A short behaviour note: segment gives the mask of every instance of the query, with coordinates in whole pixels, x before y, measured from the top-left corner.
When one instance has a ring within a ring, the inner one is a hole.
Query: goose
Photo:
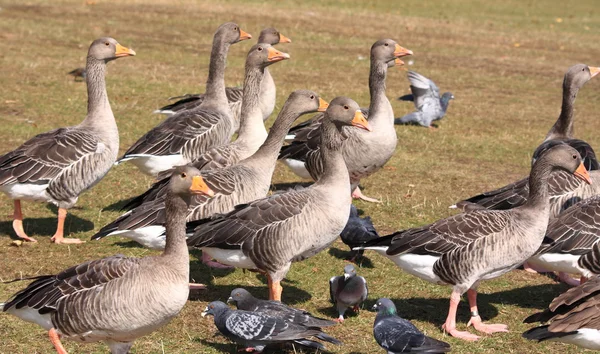
[[[584,284],[569,290],[555,298],[546,310],[532,315],[525,319],[524,323],[542,322],[547,324],[525,331],[522,336],[526,339],[540,342],[548,340],[570,344],[593,350],[600,350],[600,313],[597,309],[600,305],[600,278],[595,277]]]
[[[581,284],[593,276],[600,275],[600,225],[600,196],[596,196],[577,203],[549,223],[546,234],[542,244],[534,255],[528,259],[528,264],[534,269],[541,271],[561,271],[560,278],[572,286],[580,284],[565,274],[581,274]],[[600,183],[600,181],[594,181],[593,184]]]
[[[508,210],[477,210],[452,216],[423,227],[401,231],[369,242],[359,249],[372,249],[393,261],[398,266],[407,272],[430,282],[442,285],[448,284],[453,286],[450,302],[450,309],[443,328],[452,336],[471,341],[479,339],[476,335],[466,332],[458,331],[456,327],[456,314],[461,295],[466,292],[471,310],[470,322],[478,332],[490,333],[507,331],[507,326],[498,324],[484,324],[477,310],[476,291],[481,281],[496,278],[517,267],[534,254],[541,244],[545,234],[549,218],[548,178],[555,169],[563,169],[591,183],[578,151],[565,144],[552,147],[535,162],[532,168],[530,178],[531,198],[522,206]]]
[[[288,98],[262,146],[250,157],[241,161],[236,165],[216,170],[202,171],[202,176],[211,189],[215,192],[215,197],[210,199],[199,196],[193,198],[187,217],[188,221],[206,218],[218,213],[224,213],[232,210],[235,205],[249,202],[267,195],[276,163],[276,157],[287,131],[295,120],[301,115],[319,110],[323,111],[327,106],[326,102],[318,97],[313,91],[299,90],[292,93]],[[165,212],[164,195],[165,181],[163,180],[154,184],[148,195],[152,194],[155,198],[146,201],[138,207],[124,214],[92,236],[92,240],[98,240],[106,236],[118,235],[129,238],[149,248],[156,249],[163,249],[165,244],[164,233]],[[210,257],[203,255],[203,260],[207,265],[219,266],[215,263],[210,263]]]
[[[67,353],[61,343],[60,337],[79,342],[106,342],[113,354],[123,354],[128,352],[136,338],[147,335],[166,324],[178,314],[188,300],[189,255],[185,240],[185,216],[192,194],[211,194],[210,190],[202,179],[198,170],[187,166],[176,170],[170,180],[168,193],[166,198],[167,210],[166,226],[167,238],[165,250],[161,255],[133,258],[120,255],[89,261],[69,268],[55,275],[39,276],[24,289],[15,294],[12,299],[2,306],[3,311],[40,326],[46,330],[57,352],[61,354]]]
[[[51,240],[56,243],[82,243],[80,239],[64,238],[64,223],[68,210],[75,205],[80,194],[98,183],[110,169],[117,157],[119,145],[118,129],[107,96],[105,81],[106,63],[119,57],[134,56],[136,52],[121,45],[113,38],[104,37],[94,40],[88,50],[86,69],[88,74],[86,78],[88,94],[88,111],[86,117],[79,125],[52,130],[35,136],[14,150],[7,153],[0,157],[0,190],[14,201],[13,229],[19,238],[32,242],[37,241],[27,235],[23,226],[23,216],[21,208],[21,200],[39,201],[52,203],[58,207],[58,222],[56,231]]]
[[[415,124],[430,128],[435,128],[431,125],[434,121],[442,119],[445,116],[450,100],[454,99],[454,95],[450,92],[445,92],[440,98],[440,92],[438,87],[433,81],[422,75],[413,71],[408,71],[408,79],[410,83],[411,95],[406,95],[399,98],[401,100],[413,101],[417,111],[408,114],[400,118],[395,119],[394,123],[399,125],[410,124]]]
[[[272,76],[267,68],[265,68],[263,81],[261,85],[260,94],[260,105],[264,121],[272,114],[275,106],[276,96],[276,87]],[[162,114],[171,115],[186,110],[192,109],[200,105],[204,99],[204,94],[190,94],[182,96],[169,98],[179,100],[171,104],[161,108],[153,112]],[[240,123],[242,107],[243,88],[237,87],[226,87],[226,94],[234,119],[234,129],[237,132]],[[261,31],[257,43],[265,43],[273,46],[280,43],[291,43],[291,39],[285,36],[276,29],[271,27]]]
[[[214,35],[207,82],[205,98],[201,105],[192,110],[173,115],[145,134],[133,144],[117,162],[131,161],[142,172],[151,176],[155,176],[161,172],[192,161],[209,148],[228,143],[233,135],[233,120],[225,92],[224,75],[227,54],[231,45],[250,38],[251,35],[240,29],[237,24],[230,22],[220,25]]]
[[[385,83],[388,67],[391,63],[400,62],[399,57],[414,54],[410,50],[403,48],[390,38],[376,41],[371,48],[371,64],[369,82],[371,101],[368,111],[363,110],[363,114],[367,115],[373,131],[368,133],[363,130],[349,129],[345,132],[349,135],[343,149],[343,154],[350,174],[353,197],[372,202],[377,202],[377,200],[363,195],[358,186],[360,179],[368,176],[379,170],[393,155],[397,142],[396,132],[394,126],[394,114],[390,103],[385,94]],[[279,157],[293,172],[301,177],[317,180],[322,172],[321,159],[309,157],[312,155],[319,155],[321,132],[319,128],[323,117],[315,117],[310,124],[305,125],[301,128],[293,130],[294,136],[293,141],[288,145],[282,148]],[[312,166],[309,161],[315,162],[317,164]]]
[[[351,203],[349,177],[341,152],[345,136],[340,129],[350,125],[369,130],[370,126],[362,114],[357,103],[347,97],[338,97],[332,101],[326,111],[321,125],[322,133],[321,147],[324,171],[320,179],[308,188],[281,193],[236,206],[231,212],[195,222],[194,234],[188,240],[188,246],[200,249],[221,263],[232,266],[259,270],[267,274],[270,300],[281,301],[282,288],[280,282],[288,272],[292,262],[303,260],[316,254],[329,246],[336,239],[348,220]]]
[[[591,67],[584,64],[576,64],[568,69],[563,80],[563,94],[561,111],[558,119],[548,133],[544,141],[534,152],[532,162],[538,158],[548,149],[558,144],[567,144],[578,150],[584,160],[584,164],[588,170],[599,170],[599,165],[592,147],[584,141],[573,138],[573,126],[574,104],[577,94],[584,84],[597,75],[600,71],[600,67]],[[529,194],[527,177],[521,180],[492,191],[486,192],[454,204],[451,208],[470,209],[478,208],[472,204],[477,204],[487,209],[505,210],[516,207],[525,203]],[[551,189],[560,195],[582,185],[581,181],[564,172],[557,172],[557,176],[553,176],[550,183]],[[560,210],[565,208],[560,204],[552,208]]]

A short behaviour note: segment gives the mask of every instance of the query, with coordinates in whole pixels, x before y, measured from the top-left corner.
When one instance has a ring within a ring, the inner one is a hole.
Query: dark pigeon
[[[296,309],[288,306],[279,301],[258,299],[246,290],[242,288],[233,289],[227,302],[236,305],[237,309],[252,312],[263,314],[268,316],[277,317],[294,324],[303,325],[309,327],[326,327],[335,325],[336,322],[312,316],[310,313],[304,310]],[[316,336],[318,339],[338,345],[343,344],[338,340],[323,333]]]
[[[400,97],[401,100],[409,100],[413,101],[417,111],[413,112],[395,120],[394,124],[412,124],[421,125],[427,127],[431,127],[431,122],[442,119],[445,116],[450,100],[454,98],[453,94],[449,92],[444,93],[440,98],[439,89],[433,81],[418,73],[413,71],[408,71],[408,78],[412,95],[408,95]]]
[[[351,205],[350,217],[344,229],[341,233],[340,236],[344,244],[348,245],[351,250],[355,247],[358,247],[371,240],[378,238],[379,236],[372,222],[370,217],[361,218],[359,217],[357,208],[353,205]],[[358,256],[362,256],[365,250],[360,250],[358,251],[352,251],[352,256],[351,261],[354,261]]]
[[[398,316],[395,305],[390,299],[382,298],[377,301],[373,308],[377,313],[374,323],[373,332],[374,337],[378,344],[390,354],[401,353],[446,353],[451,351],[450,345],[446,343],[427,336],[421,332],[410,322]]]
[[[74,77],[74,81],[82,81],[86,79],[87,73],[85,68],[77,68],[67,73],[68,75],[72,75]]]
[[[263,351],[267,345],[274,344],[278,344],[293,343],[320,350],[324,350],[326,348],[320,343],[306,338],[325,334],[317,327],[309,327],[288,322],[281,318],[258,313],[240,310],[233,310],[224,303],[220,301],[214,301],[209,304],[202,314],[203,317],[207,315],[213,315],[215,324],[220,333],[234,342],[245,346],[247,352],[255,351],[259,353]]]
[[[367,299],[368,291],[366,280],[362,276],[358,276],[354,267],[351,263],[344,267],[344,276],[335,276],[330,279],[330,293],[331,301],[335,304],[339,314],[339,316],[335,321],[340,322],[344,322],[344,312],[350,307],[352,307],[354,311],[359,311],[359,306]]]

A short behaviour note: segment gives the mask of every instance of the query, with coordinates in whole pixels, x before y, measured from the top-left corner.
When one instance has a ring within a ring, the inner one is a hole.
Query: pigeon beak
[[[371,310],[376,311],[378,308],[377,304],[374,304],[371,309]]]
[[[368,131],[372,131],[372,130],[368,122],[362,113],[361,110],[357,110],[352,121],[352,125]]]
[[[581,162],[579,166],[574,173],[575,176],[581,179],[589,184],[592,184],[592,181],[590,177],[589,173],[583,164]]]
[[[229,297],[227,301],[228,304],[233,304],[234,301],[232,297]]]
[[[346,280],[351,276],[349,274],[345,273],[344,276],[344,280]]]
[[[201,315],[202,317],[206,317],[208,313],[207,314],[207,310],[206,310],[202,312]]]
[[[317,110],[319,112],[325,112],[329,105],[326,101],[321,98],[319,98],[319,106]]]
[[[591,73],[591,78],[592,78],[598,74],[599,72],[600,74],[600,67],[589,67],[590,75]]]

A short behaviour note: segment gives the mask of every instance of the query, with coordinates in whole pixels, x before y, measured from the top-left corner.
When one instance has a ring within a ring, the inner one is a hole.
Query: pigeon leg
[[[477,341],[480,337],[465,331],[458,331],[456,328],[456,316],[457,310],[460,300],[461,294],[457,290],[453,290],[450,299],[450,303],[448,315],[446,320],[442,328],[444,330],[449,334],[454,337],[469,341]]]
[[[378,203],[382,203],[378,199],[372,198],[364,195],[361,191],[358,185],[352,193],[352,198],[356,199],[360,199],[369,202]]]
[[[56,233],[54,235],[51,239],[51,241],[57,244],[78,244],[86,242],[76,238],[64,238],[64,224],[67,214],[67,210],[63,208],[58,208],[58,221]]]
[[[508,332],[508,326],[503,324],[484,324],[478,314],[478,310],[476,300],[477,294],[475,290],[471,289],[467,290],[467,295],[469,303],[472,316],[467,325],[467,327],[471,325],[478,331],[483,333],[490,334],[498,332]]]
[[[211,256],[207,253],[203,252],[201,260],[202,260],[202,263],[212,268],[221,269],[230,269],[234,268],[234,267],[217,262],[212,260]]]
[[[23,228],[23,217],[21,207],[20,200],[14,200],[13,226],[15,232],[18,237],[26,241],[33,242],[37,242],[36,240],[28,236],[25,232]]]
[[[68,354],[64,347],[63,346],[60,340],[60,337],[56,330],[57,329],[51,328],[48,332],[49,337],[51,342],[55,348],[58,354]]]

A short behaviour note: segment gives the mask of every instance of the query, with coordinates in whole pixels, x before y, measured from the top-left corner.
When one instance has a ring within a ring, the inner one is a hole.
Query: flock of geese
[[[337,323],[282,304],[282,281],[293,263],[312,256],[329,247],[340,235],[355,251],[374,250],[410,274],[435,284],[452,286],[448,316],[442,328],[450,335],[469,341],[480,339],[477,335],[457,329],[456,312],[462,295],[467,294],[474,330],[486,334],[508,331],[505,325],[483,323],[477,308],[477,289],[481,281],[496,278],[520,266],[539,272],[558,271],[561,278],[575,287],[555,299],[546,311],[531,316],[525,321],[545,323],[522,334],[526,339],[560,341],[600,350],[600,278],[600,215],[599,164],[589,143],[573,138],[573,106],[578,90],[600,70],[580,63],[568,69],[564,79],[562,110],[558,120],[534,154],[530,177],[455,204],[463,212],[428,225],[381,236],[351,209],[352,197],[376,202],[359,191],[359,181],[381,169],[394,153],[397,141],[392,107],[386,95],[387,68],[403,64],[401,57],[414,54],[391,39],[380,39],[371,46],[369,84],[371,100],[367,110],[348,97],[336,97],[328,103],[311,90],[292,91],[268,133],[263,122],[274,112],[276,87],[267,67],[291,57],[272,46],[292,41],[273,28],[264,29],[246,57],[243,88],[225,87],[224,74],[229,46],[253,37],[231,21],[220,26],[214,34],[205,94],[186,95],[157,111],[169,117],[140,138],[118,159],[119,135],[105,87],[106,63],[115,59],[137,54],[108,37],[95,40],[89,48],[84,78],[88,89],[88,114],[81,124],[39,134],[0,158],[0,190],[14,200],[13,228],[18,238],[35,243],[24,231],[20,200],[47,201],[58,206],[58,222],[53,243],[81,243],[79,239],[64,237],[64,218],[81,193],[93,187],[116,164],[129,162],[158,181],[126,205],[127,212],[98,231],[91,239],[116,235],[129,238],[148,248],[163,250],[162,255],[134,258],[119,255],[78,264],[55,275],[40,276],[1,306],[3,311],[44,327],[58,353],[66,353],[60,338],[83,342],[104,341],[113,353],[128,353],[135,339],[155,331],[176,316],[188,300],[189,288],[204,288],[202,284],[189,284],[189,247],[202,250],[202,262],[211,267],[255,269],[267,277],[269,300],[258,300],[242,288],[232,291],[231,299],[238,311],[219,301],[208,304],[204,314],[213,315],[216,327],[228,338],[258,352],[273,343],[290,343],[323,350],[321,341],[342,344],[320,329]],[[448,344],[423,335],[413,324],[398,317],[392,300],[380,298],[372,309],[379,311],[374,324],[374,338],[389,353],[412,352],[442,353],[451,350]],[[434,82],[417,73],[408,72],[416,110],[399,121],[427,126],[444,116],[453,94],[441,94]],[[340,314],[340,323],[347,308],[357,308],[367,297],[367,282],[348,265],[343,276],[330,279],[331,297]],[[297,174],[315,180],[312,186],[268,194],[277,160],[281,160]],[[291,127],[301,115],[319,112],[309,121]],[[578,281],[568,274],[580,274]]]

